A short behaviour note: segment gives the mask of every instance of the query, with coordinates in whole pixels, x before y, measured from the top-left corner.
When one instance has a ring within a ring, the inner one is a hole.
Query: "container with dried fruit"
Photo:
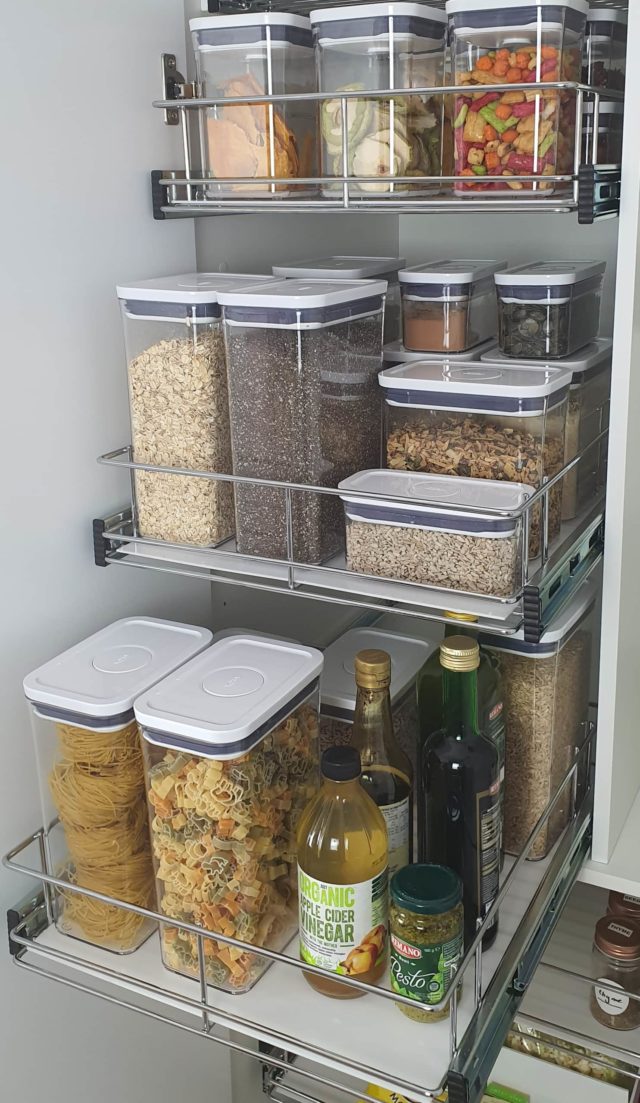
[[[608,915],[600,919],[596,924],[592,954],[592,976],[596,982],[591,991],[590,1002],[591,1014],[598,1023],[613,1030],[631,1030],[640,1026],[640,925],[636,920],[625,917]]]
[[[377,375],[381,364],[385,282],[377,280],[347,281],[290,280],[255,289],[222,294],[229,376],[230,406],[234,471],[236,475],[333,488],[352,471],[380,463],[380,411]],[[339,498],[310,491],[292,491],[290,525],[285,490],[238,484],[235,489],[237,549],[244,554],[287,560],[289,531],[293,558],[302,563],[319,562],[341,550],[345,533]]]
[[[572,378],[569,394],[565,440],[564,462],[568,463],[584,450],[585,454],[579,464],[562,479],[562,520],[570,520],[589,504],[604,487],[606,476],[608,442],[605,438],[596,443],[598,437],[608,429],[612,355],[612,340],[600,337],[566,360],[553,361],[553,366],[571,372]],[[482,362],[503,367],[514,362],[495,349],[482,357]],[[540,361],[517,360],[520,367],[535,367]]]
[[[556,360],[570,356],[590,342],[598,335],[603,281],[606,261],[584,261],[580,262],[535,262],[496,273],[495,279],[498,302],[498,344],[505,355],[511,359]]]
[[[474,363],[450,365],[421,361],[383,370],[379,379],[385,395],[386,466],[394,470],[427,471],[438,474],[524,483],[537,489],[563,467],[566,413],[571,375],[559,369],[523,369],[516,366],[501,367]],[[549,492],[549,540],[558,536],[561,520],[562,487],[558,483]],[[531,509],[529,550],[532,557],[540,553],[541,507],[536,505]]]
[[[515,601],[522,590],[526,560],[524,544],[524,511],[532,489],[524,485],[387,470],[372,470],[358,473],[340,483],[346,519],[347,562],[349,569],[363,574]],[[361,497],[362,492],[379,496],[374,498]]]
[[[596,141],[596,164],[617,164],[621,162],[622,158],[624,118],[624,105],[620,102],[603,102],[599,104],[597,138],[594,132],[594,103],[586,103],[583,115],[583,162],[592,163],[594,158],[594,137]]]
[[[384,89],[406,89],[441,86],[443,77],[446,28],[445,12],[424,4],[394,1],[383,4],[356,4],[348,7],[319,9],[311,12],[320,88],[321,92],[373,92]],[[346,176],[378,178],[389,175],[422,178],[419,183],[390,184],[373,180],[352,183],[349,189],[351,194],[387,194],[391,192],[422,191],[438,184],[443,162],[443,97],[400,94],[396,97],[354,97],[348,101],[346,115],[348,155]],[[343,176],[343,126],[341,100],[338,96],[321,104],[322,172],[324,177]],[[324,186],[328,195],[339,191],[342,185]]]
[[[554,623],[553,629],[545,633],[540,644],[526,643],[522,631],[496,642],[496,636],[480,635],[480,643],[498,659],[502,673],[506,740],[503,846],[508,853],[519,854],[534,826],[556,793],[585,736],[584,725],[589,717],[591,656],[595,626],[595,606],[598,590],[594,582],[586,582]],[[538,834],[529,854],[530,859],[540,859],[546,856],[567,824],[572,808],[572,784],[567,784],[550,818]]]
[[[246,634],[224,639],[136,700],[135,711],[141,729],[158,910],[167,917],[199,926],[208,935],[219,933],[261,947],[282,951],[297,928],[296,831],[300,814],[318,788],[318,688],[323,659],[318,650]],[[269,966],[270,960],[207,938],[204,944],[205,981],[232,994],[249,990]],[[200,976],[198,937],[178,927],[164,925],[161,934],[162,959],[166,968],[193,977]]]
[[[249,286],[273,279],[269,277],[220,274],[188,274],[117,286],[124,324],[134,462],[224,474],[232,472],[226,363],[218,293],[224,288]],[[233,490],[231,484],[187,476],[140,471],[135,473],[135,505],[137,532],[141,536],[176,543],[202,546],[219,544],[234,534]]]
[[[494,274],[507,266],[504,262],[481,260],[439,260],[403,269],[399,275],[403,315],[403,339],[405,348],[411,351],[435,353],[457,353],[465,351],[495,336],[497,332],[497,315]]]
[[[308,185],[295,185],[296,178],[317,177],[317,128],[314,102],[290,101],[272,104],[252,104],[232,103],[207,109],[202,140],[203,167],[217,180],[247,177],[247,183],[210,184],[206,190],[208,196],[286,194],[310,189]],[[258,12],[202,17],[189,20],[196,62],[196,73],[205,99],[232,99],[316,92],[311,29],[308,17],[286,13]],[[269,177],[290,182],[281,184],[251,184],[251,179]]]
[[[628,18],[627,11],[605,7],[589,8],[587,19],[584,47],[582,77],[583,82],[592,86],[623,91],[625,86]]]
[[[496,339],[490,339],[465,352],[459,353],[428,353],[414,352],[406,349],[401,341],[396,341],[386,344],[383,350],[383,363],[385,367],[392,367],[402,363],[413,363],[427,361],[451,365],[462,364],[481,360],[484,355],[490,355],[497,347]]]
[[[400,294],[398,272],[406,263],[405,258],[360,256],[346,256],[340,255],[275,265],[272,270],[274,275],[283,278],[308,279],[353,280],[378,278],[387,281],[384,324],[384,341],[389,342],[400,338],[402,333]]]
[[[571,90],[530,90],[530,84],[580,81],[583,43],[588,5],[586,0],[536,0],[535,5],[522,0],[447,0],[454,80],[460,88],[453,111],[456,175],[469,178],[455,186],[458,193],[474,196],[478,191],[509,193],[534,191],[547,195],[568,186],[545,181],[544,177],[573,173],[576,124],[576,93]],[[521,86],[513,90],[483,92],[482,87],[504,85]],[[511,178],[532,177],[531,182]]]

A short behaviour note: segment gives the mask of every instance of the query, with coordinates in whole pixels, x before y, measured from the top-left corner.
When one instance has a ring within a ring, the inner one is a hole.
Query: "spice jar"
[[[632,919],[616,916],[606,916],[597,921],[592,954],[592,976],[598,982],[591,991],[590,1007],[593,1017],[601,1024],[615,1030],[629,1030],[640,1026],[640,1000],[632,997],[640,995],[640,923]]]
[[[404,345],[407,350],[431,353],[457,353],[465,351],[495,336],[497,332],[497,311],[494,276],[497,271],[507,268],[505,263],[491,260],[450,260],[444,259],[403,269],[399,274],[402,301]]]
[[[608,916],[614,916],[632,919],[640,923],[640,898],[635,896],[611,891],[609,894],[607,912]]]
[[[449,1006],[435,1010],[428,1008],[442,1000],[461,963],[463,952],[463,922],[462,883],[455,872],[444,866],[428,864],[415,864],[403,868],[393,876],[390,887],[390,980],[393,991],[416,1001],[415,1009],[399,1003],[398,1008],[413,1021],[436,1022],[448,1017]]]

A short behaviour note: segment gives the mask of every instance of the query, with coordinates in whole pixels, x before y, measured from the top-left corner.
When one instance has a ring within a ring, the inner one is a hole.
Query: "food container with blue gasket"
[[[382,362],[382,340],[386,282],[380,280],[342,281],[282,279],[262,287],[221,294],[227,351],[234,474],[242,476],[332,488],[353,471],[380,463],[380,397],[376,378]],[[291,491],[289,504],[284,489],[236,484],[236,545],[242,554],[317,564],[343,549],[342,513],[338,497],[300,490]]]
[[[628,15],[626,10],[603,7],[589,8],[587,19],[584,47],[582,79],[584,83],[595,87],[623,91],[625,87]]]
[[[154,909],[153,874],[146,809],[143,763],[138,729],[134,714],[134,698],[209,646],[212,636],[207,629],[144,617],[130,617],[109,625],[39,667],[24,678],[24,691],[29,704],[36,753],[44,829],[45,872],[81,889],[99,893],[137,907]],[[156,927],[151,919],[68,889],[54,890],[52,917],[61,933],[120,954],[135,951]]]
[[[387,280],[387,293],[385,307],[384,330],[384,341],[389,342],[401,337],[402,329],[398,272],[406,263],[405,258],[391,257],[353,256],[336,255],[332,256],[277,265],[272,266],[273,275],[281,278],[347,280],[376,278]]]
[[[570,463],[581,451],[585,453],[579,464],[566,474],[562,481],[562,520],[571,520],[590,503],[604,488],[606,480],[608,438],[599,439],[609,426],[609,415],[612,361],[612,340],[599,338],[566,360],[553,362],[555,368],[565,370],[571,373],[566,426],[564,463]],[[503,367],[513,363],[498,350],[483,355],[483,363],[493,363]],[[518,361],[520,367],[535,367],[539,361]]]
[[[318,700],[323,654],[313,648],[246,633],[220,640],[201,656],[136,700],[135,709],[142,736],[158,908],[162,915],[259,947],[282,952],[297,930],[297,890],[296,832],[299,815],[319,787]],[[206,982],[231,993],[245,992],[255,984],[271,962],[265,957],[208,937],[202,941]],[[198,936],[167,923],[161,930],[162,960],[168,969],[193,977],[200,976]]]
[[[567,358],[598,336],[603,279],[606,266],[604,261],[580,261],[576,262],[535,262],[496,273],[495,278],[498,301],[498,342],[501,349],[508,357],[516,359],[551,360]]]
[[[231,473],[231,453],[226,362],[219,295],[220,290],[256,285],[273,277],[192,273],[121,285],[117,289],[123,317],[128,376],[133,454],[134,462],[201,471]],[[196,546],[216,545],[234,535],[233,490],[231,484],[194,477],[143,471],[135,472],[135,512],[136,534],[151,539]]]
[[[506,267],[506,263],[489,260],[458,260],[445,259],[425,263],[401,270],[399,276],[403,315],[403,344],[410,351],[433,353],[461,353],[497,335],[497,315],[494,274]]]
[[[347,565],[349,569],[362,574],[515,601],[522,590],[526,562],[524,509],[532,490],[524,485],[414,473],[406,471],[372,470],[358,473],[340,483],[346,522]],[[363,492],[377,497],[362,497]]]
[[[560,369],[530,368],[474,363],[450,365],[423,361],[382,370],[379,379],[384,392],[386,456],[387,467],[394,470],[426,471],[442,475],[523,483],[538,489],[562,469],[564,458],[566,415],[571,374]],[[560,482],[549,491],[549,540],[558,535],[560,529],[562,489]],[[529,553],[534,556],[540,552],[541,507],[537,504],[531,508]]]
[[[201,138],[203,165],[219,183],[207,185],[208,196],[284,194],[308,189],[308,185],[294,184],[297,178],[317,177],[317,128],[314,101],[276,101],[271,104],[224,103],[206,110]],[[311,27],[307,16],[278,12],[256,12],[200,17],[189,20],[196,62],[196,73],[204,98],[228,100],[316,92]],[[281,184],[251,184],[252,179],[267,177],[283,180]]]
[[[619,164],[622,159],[624,120],[624,103],[617,101],[601,101],[598,108],[597,119],[597,131],[595,124],[595,104],[591,102],[585,104],[583,115],[583,159],[586,163],[609,164]]]
[[[422,3],[388,2],[316,9],[311,12],[319,84],[321,93],[353,93],[440,87],[443,80],[447,20],[444,11]],[[414,93],[392,97],[354,95],[346,105],[347,135],[343,135],[342,103],[339,94],[321,104],[322,158],[323,177],[343,176],[343,136],[347,143],[346,177],[370,178],[348,184],[351,194],[385,194],[420,190],[437,185],[442,170],[443,148],[443,96]],[[376,179],[391,176],[423,178],[414,185],[409,182],[392,184]],[[342,185],[324,186],[328,192],[341,190]]]

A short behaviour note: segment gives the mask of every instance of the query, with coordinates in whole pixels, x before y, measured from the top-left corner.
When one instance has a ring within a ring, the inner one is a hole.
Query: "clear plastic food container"
[[[425,353],[409,351],[404,346],[401,341],[396,341],[386,344],[383,350],[383,363],[385,367],[390,367],[405,363],[412,363],[428,361],[434,363],[451,365],[464,364],[474,361],[479,361],[486,354],[490,354],[497,349],[496,339],[490,339],[462,353]]]
[[[507,266],[504,262],[481,260],[439,260],[403,269],[399,275],[403,315],[403,341],[405,348],[411,351],[434,353],[457,353],[465,351],[497,335],[497,313],[494,274]]]
[[[594,103],[586,103],[583,118],[583,160],[587,163],[593,163],[595,151],[597,164],[619,164],[622,159],[624,120],[624,105],[620,102],[600,102],[598,116],[597,144],[594,152]]]
[[[351,570],[365,574],[515,601],[522,588],[525,563],[523,510],[532,489],[523,485],[385,470],[358,472],[340,484],[346,519],[347,566]],[[383,502],[358,496],[364,491],[402,500]],[[494,508],[505,512],[499,516],[482,511]]]
[[[576,93],[570,90],[530,91],[528,84],[580,80],[583,43],[588,6],[585,0],[480,0],[447,0],[454,83],[461,86],[454,106],[454,135],[457,175],[470,178],[456,185],[456,192],[473,196],[478,190],[504,193],[537,191],[551,194],[555,189],[568,186],[544,181],[546,176],[573,172],[576,124]],[[521,90],[483,92],[483,85],[521,84]],[[531,182],[511,179],[522,176],[532,178]]]
[[[498,660],[502,674],[505,717],[506,746],[503,844],[508,853],[519,854],[536,823],[555,794],[586,734],[584,724],[589,718],[591,656],[595,626],[596,582],[590,581],[583,585],[539,644],[525,643],[522,632],[497,640],[495,635],[480,636],[480,641]],[[545,827],[539,833],[530,853],[530,858],[539,859],[547,855],[570,818],[573,785],[569,783]]]
[[[308,17],[286,13],[263,12],[200,17],[189,20],[196,62],[196,73],[204,98],[217,99],[316,92],[311,28]],[[283,103],[222,105],[207,110],[204,130],[201,136],[203,164],[216,179],[271,177],[288,181],[317,176],[317,133],[315,102],[292,101]],[[260,195],[273,191],[280,195],[308,189],[306,185],[233,183],[209,185],[208,195]]]
[[[352,280],[377,278],[387,280],[387,291],[384,322],[384,341],[388,342],[401,338],[402,328],[398,272],[406,263],[405,258],[383,257],[330,256],[321,258],[273,266],[273,275],[283,278],[309,279]]]
[[[355,628],[346,632],[324,651],[324,666],[320,689],[320,751],[333,745],[350,745],[356,702],[354,658],[359,651],[368,649],[383,650],[391,656],[391,680],[390,691],[393,725],[398,742],[416,768],[418,725],[416,690],[416,679],[425,662],[438,645],[406,635],[374,628]]]
[[[565,439],[564,463],[568,463],[584,450],[588,449],[580,463],[562,479],[562,520],[571,520],[592,501],[605,485],[608,442],[606,438],[594,444],[598,437],[608,429],[612,358],[612,340],[599,338],[570,358],[563,361],[554,361],[554,367],[571,372],[572,380],[569,393]],[[513,362],[498,351],[483,356],[483,363],[494,363],[503,368]],[[517,361],[520,367],[533,367],[540,362]]]
[[[557,474],[564,464],[566,415],[571,374],[556,368],[525,368],[474,363],[450,366],[423,361],[384,370],[379,376],[385,397],[386,465],[393,470],[426,471],[437,474],[524,483],[538,489],[545,479]],[[562,487],[560,482],[549,491],[549,540],[559,535],[561,519]],[[531,509],[529,551],[533,557],[540,553],[541,508],[537,505]]]
[[[212,638],[209,630],[143,617],[133,617],[113,623],[38,668],[24,678],[24,691],[29,703],[35,743],[45,836],[46,872],[78,886],[145,908],[154,908],[153,873],[146,808],[142,752],[133,706],[135,697],[208,646]],[[59,932],[120,954],[135,951],[156,927],[146,918],[72,891],[55,891],[54,918]]]
[[[603,278],[606,262],[586,261],[581,262],[536,262],[496,273],[495,278],[498,300],[499,346],[507,356],[516,359],[552,360],[567,358],[598,336]]]
[[[311,12],[320,92],[373,92],[386,89],[406,89],[441,86],[443,78],[446,29],[445,12],[421,3],[389,2],[320,9]],[[348,176],[362,177],[409,176],[434,179],[434,185],[427,182],[391,184],[374,180],[350,184],[351,194],[421,191],[438,184],[443,162],[443,96],[414,96],[351,98],[347,106]],[[343,176],[343,129],[340,98],[325,100],[321,106],[322,168],[324,177]],[[343,185],[324,186],[329,193],[340,190]]]
[[[136,716],[141,728],[159,911],[166,916],[257,946],[282,951],[297,929],[296,827],[299,815],[318,787],[318,696],[322,654],[314,649],[257,636],[245,635],[226,638],[136,701]],[[233,993],[249,990],[269,966],[269,959],[207,937],[204,941],[205,978],[214,986]],[[190,976],[199,976],[197,935],[163,924],[161,932],[162,957],[166,968]]]
[[[221,295],[226,333],[234,474],[332,488],[354,470],[380,463],[380,410],[377,374],[381,366],[383,322],[386,282],[377,280],[343,281],[282,280],[264,288]],[[291,533],[293,558],[302,563],[323,561],[343,548],[342,513],[338,497],[292,490],[290,527],[284,490],[237,484],[235,497],[237,545],[240,553],[278,559],[287,559],[287,530]]]
[[[250,286],[273,277],[208,274],[187,274],[117,286],[124,326],[134,461],[141,463],[224,473],[231,473],[231,453],[226,362],[218,293],[223,288]],[[218,544],[234,535],[233,485],[187,476],[140,471],[135,473],[135,500],[137,533],[144,537],[183,544],[204,546]]]
[[[622,91],[625,87],[627,40],[627,11],[603,7],[589,9],[587,20],[584,47],[582,81],[588,85]]]

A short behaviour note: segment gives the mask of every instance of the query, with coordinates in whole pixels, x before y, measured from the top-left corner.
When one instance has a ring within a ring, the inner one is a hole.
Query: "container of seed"
[[[541,360],[566,358],[598,336],[601,298],[605,262],[585,261],[581,262],[536,262],[494,274],[498,299],[498,342],[502,351],[510,358]]]
[[[380,463],[380,409],[377,376],[382,360],[383,316],[387,283],[381,280],[327,281],[282,279],[267,286],[221,294],[228,361],[233,462],[235,475],[333,488],[355,470]],[[292,490],[289,503],[284,489],[237,484],[236,495],[236,527],[238,552],[272,558],[317,564],[339,551],[343,545],[342,511],[338,497],[311,491]]]
[[[463,922],[462,883],[455,872],[443,865],[415,864],[403,868],[393,876],[390,886],[390,979],[392,990],[415,1001],[415,1007],[397,1003],[398,1008],[410,1019],[421,1022],[437,1022],[449,1017],[449,1004],[437,1010],[432,1007],[443,1000],[463,958]]]

